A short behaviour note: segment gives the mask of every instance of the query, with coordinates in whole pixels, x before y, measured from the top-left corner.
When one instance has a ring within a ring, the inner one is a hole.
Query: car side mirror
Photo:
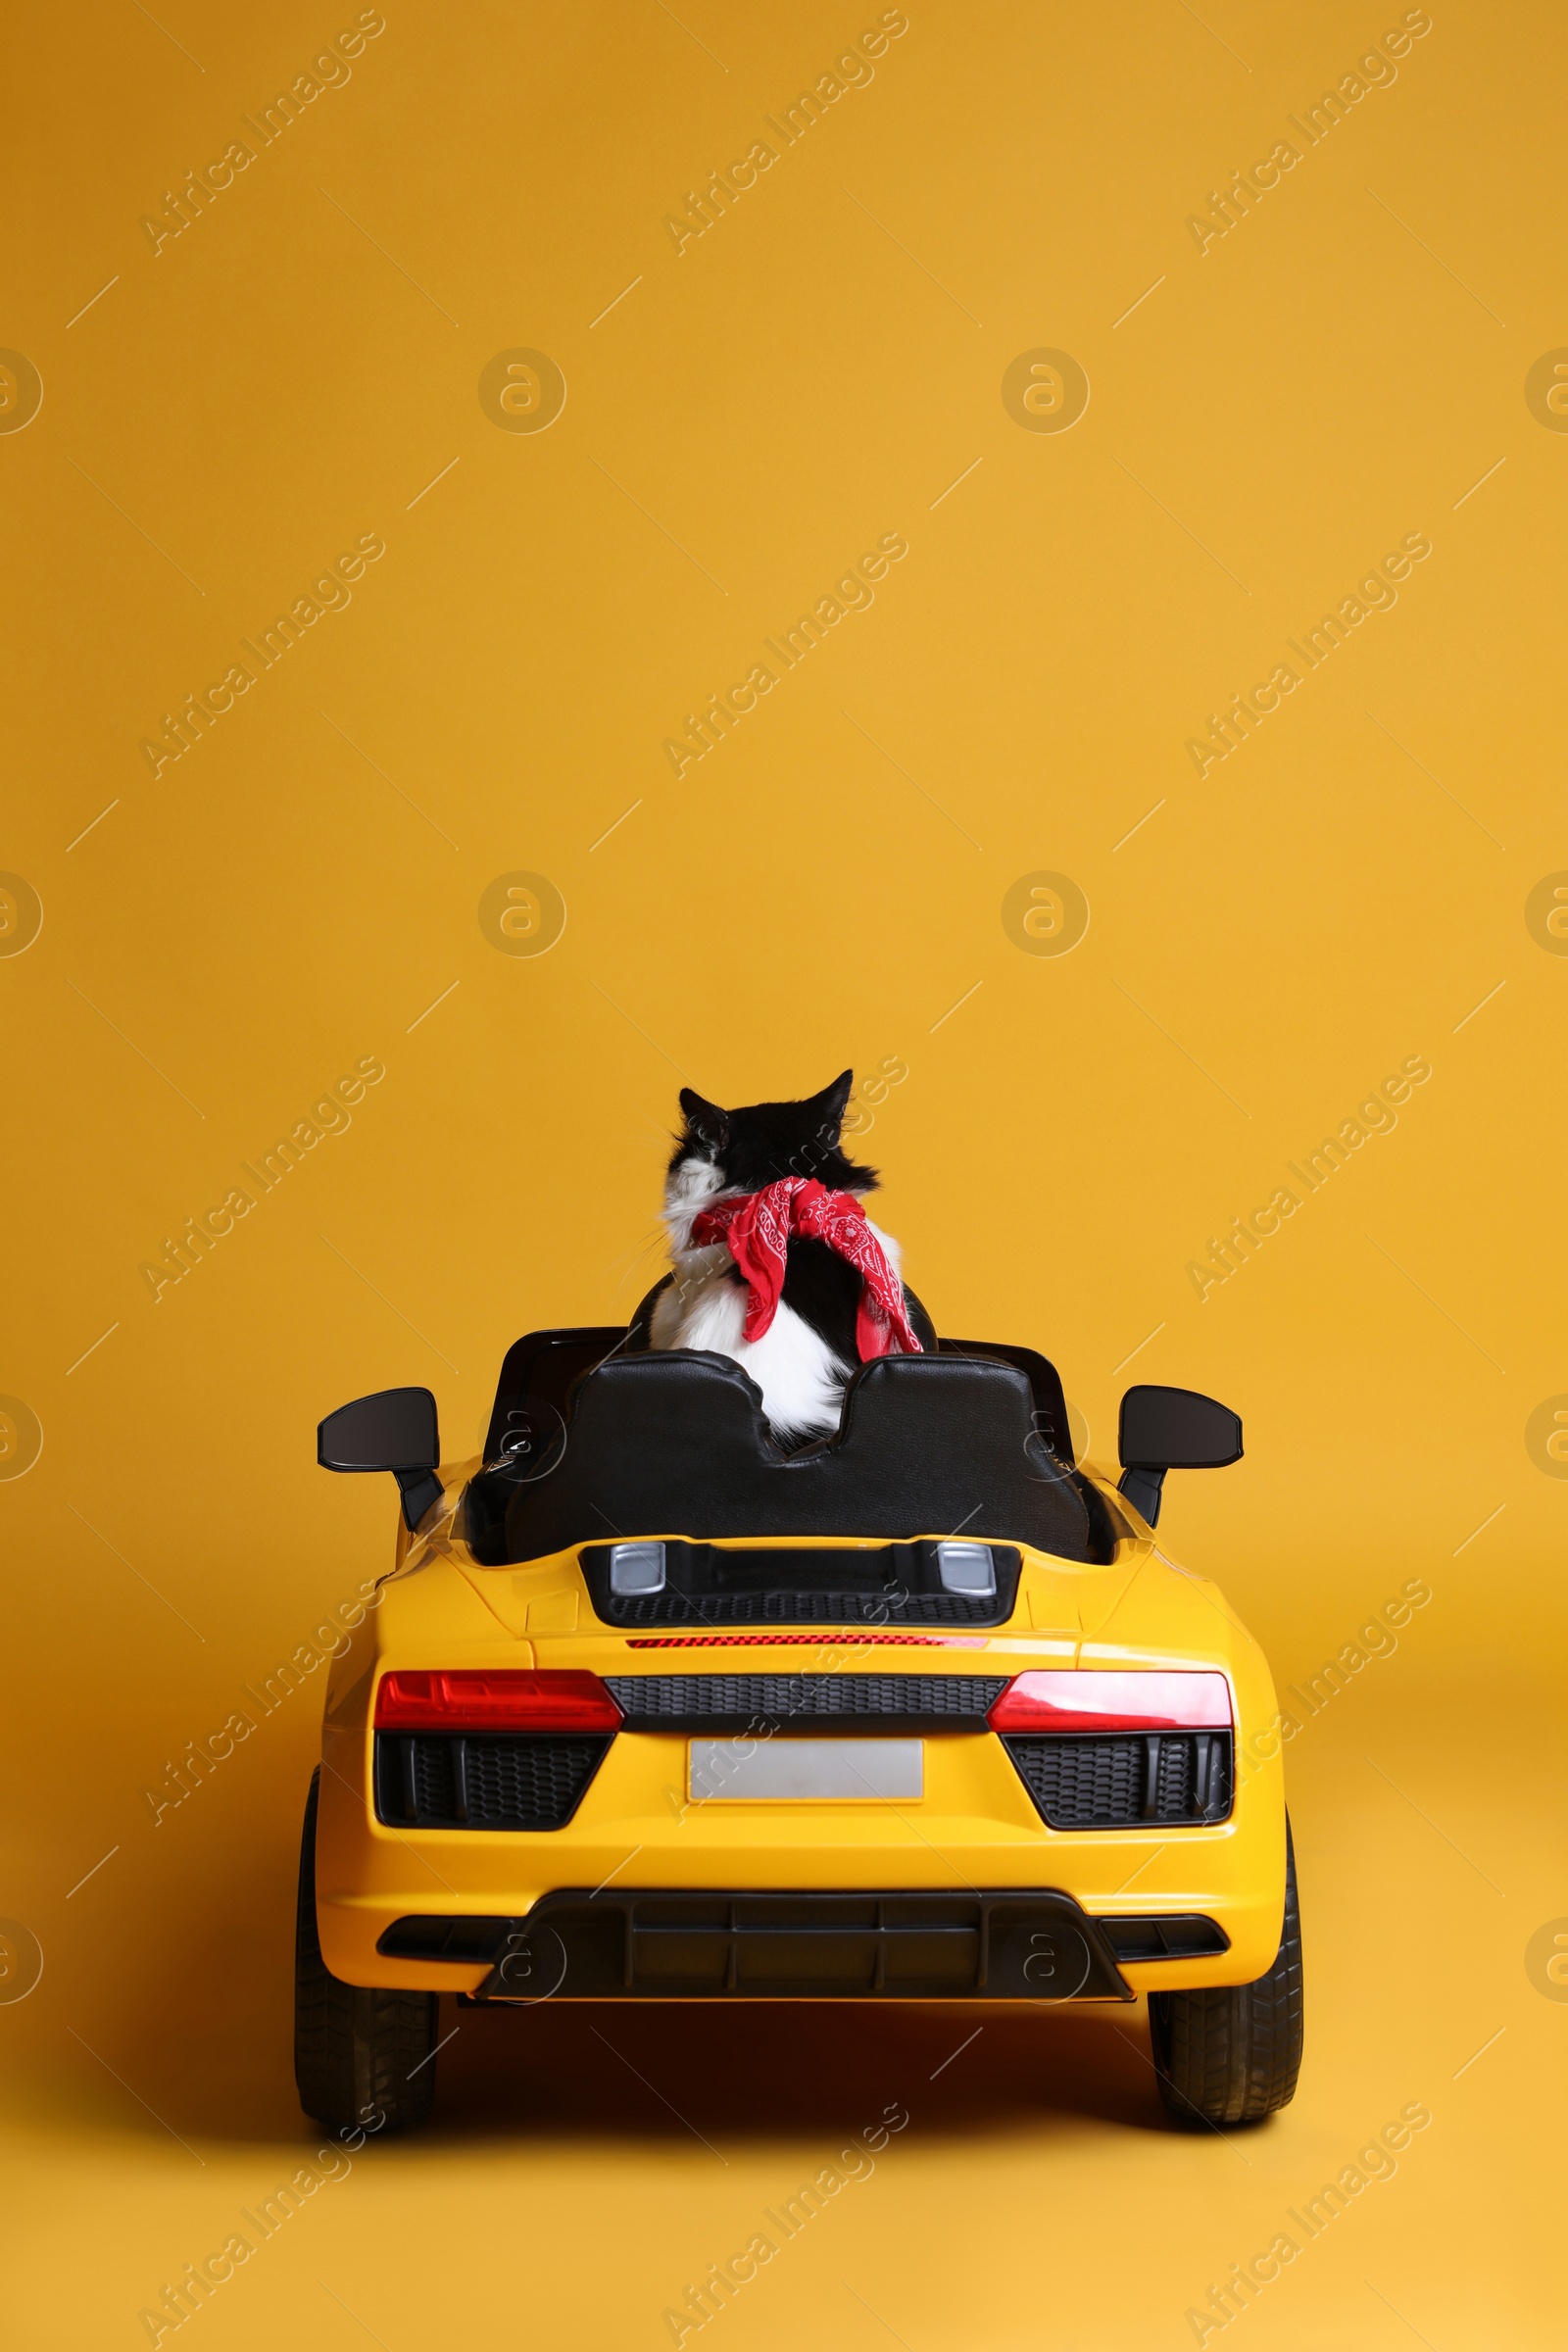
[[[1125,1469],[1118,1488],[1152,1529],[1158,1521],[1166,1469],[1226,1466],[1243,1457],[1243,1435],[1240,1417],[1218,1401],[1197,1392],[1177,1388],[1143,1384],[1129,1388],[1122,1399],[1119,1422],[1119,1458]]]
[[[433,1395],[425,1388],[406,1387],[379,1392],[343,1405],[320,1422],[318,1432],[318,1463],[324,1468],[343,1473],[389,1471],[398,1481],[406,1524],[412,1531],[443,1492],[440,1480],[433,1475],[440,1458],[437,1405]]]

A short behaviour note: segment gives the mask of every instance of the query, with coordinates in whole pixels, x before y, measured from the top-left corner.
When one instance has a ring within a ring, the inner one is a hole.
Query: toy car
[[[327,2126],[416,2123],[432,2103],[439,1993],[486,2004],[593,2000],[1148,2001],[1157,2084],[1174,2118],[1193,2128],[1254,2123],[1292,2098],[1301,2051],[1300,1950],[1293,1859],[1267,1664],[1213,1587],[1171,1563],[1153,1541],[1165,1471],[1239,1459],[1241,1422],[1215,1400],[1177,1388],[1131,1388],[1120,1408],[1121,1477],[1074,1459],[1057,1373],[1030,1348],[956,1341],[865,1363],[849,1383],[838,1434],[786,1454],[771,1438],[755,1386],[731,1358],[646,1347],[652,1294],[628,1327],[543,1330],[516,1342],[505,1359],[483,1457],[440,1470],[435,1398],[413,1387],[360,1398],[320,1423],[318,1459],[333,1471],[391,1470],[403,1494],[397,1557],[363,1639],[334,1662],[300,1870],[296,2072],[304,2110]]]

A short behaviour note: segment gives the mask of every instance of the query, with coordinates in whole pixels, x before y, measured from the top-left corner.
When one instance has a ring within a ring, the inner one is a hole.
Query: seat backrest
[[[508,1442],[527,1419],[528,1400],[544,1404],[564,1420],[568,1393],[575,1380],[627,1344],[627,1326],[551,1328],[527,1334],[513,1345],[504,1359],[484,1448],[485,1463],[497,1462],[508,1450]]]
[[[610,1536],[680,1535],[695,1540],[821,1535],[903,1541],[931,1535],[1026,1544],[1074,1560],[1091,1558],[1089,1513],[1076,1484],[1040,1436],[1034,1391],[1026,1370],[992,1358],[942,1352],[881,1357],[861,1366],[850,1383],[838,1435],[790,1455],[778,1447],[763,1417],[760,1391],[732,1359],[699,1351],[667,1350],[607,1356],[576,1382],[564,1447],[547,1471],[514,1487],[505,1503],[505,1557],[517,1562]]]
[[[1036,1350],[1009,1344],[941,1338],[937,1345],[942,1353],[1006,1362],[1023,1371],[1029,1379],[1034,1401],[1035,1427],[1059,1461],[1068,1466],[1075,1460],[1065,1399],[1056,1367]]]

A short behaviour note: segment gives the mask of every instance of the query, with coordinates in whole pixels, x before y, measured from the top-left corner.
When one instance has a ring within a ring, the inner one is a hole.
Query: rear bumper
[[[318,1917],[323,1957],[334,1976],[357,1984],[480,1994],[515,1935],[550,1928],[566,1959],[548,1938],[524,1989],[490,1983],[490,1996],[530,1999],[539,1981],[565,1997],[1064,1998],[1039,1965],[1024,1979],[1023,1962],[1044,1948],[1008,1939],[1063,1927],[1084,1937],[1095,1966],[1074,1997],[1122,1998],[1141,1991],[1250,1983],[1267,1971],[1279,1946],[1285,1872],[1284,1793],[1277,1765],[1247,1780],[1227,1820],[1178,1828],[1152,1823],[1106,1832],[1050,1828],[994,1735],[956,1733],[928,1741],[925,1794],[918,1802],[693,1803],[687,1796],[687,1741],[679,1735],[622,1732],[565,1826],[545,1832],[396,1826],[377,1821],[371,1790],[372,1743],[363,1719],[353,1727],[328,1724],[318,1837]],[[766,1899],[840,1903],[839,1961],[812,1977],[799,1942],[784,1967],[749,1930],[790,1925],[750,1911],[733,1927],[724,1907]],[[949,1911],[941,1965],[920,1960],[921,1916],[878,1929],[870,1907],[931,1898],[987,1910],[984,1921]],[[627,1925],[626,1900],[706,1905],[706,1910]],[[1212,1921],[1226,1948],[1195,1948],[1178,1922]],[[1118,1945],[1113,1922],[1145,1923]],[[437,1927],[389,1933],[415,1919]],[[628,1983],[627,1936],[636,1948]]]
[[[1167,1942],[1196,1955],[1223,1953],[1227,1939],[1211,1920],[1094,1919],[1061,1889],[844,1891],[808,1889],[785,1891],[560,1889],[543,1897],[523,1919],[417,1914],[395,1922],[379,1938],[380,1955],[470,1970],[481,1959],[489,1964],[475,2000],[531,2005],[549,1997],[628,1999],[887,1999],[1132,2000],[1118,1962],[1123,1955],[1160,1951]]]

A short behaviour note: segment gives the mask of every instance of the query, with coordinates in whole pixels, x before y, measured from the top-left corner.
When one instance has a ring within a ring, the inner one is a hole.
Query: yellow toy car
[[[1263,1656],[1211,1586],[1172,1563],[1153,1541],[1165,1470],[1239,1459],[1237,1416],[1194,1392],[1138,1386],[1121,1404],[1122,1478],[1073,1459],[1057,1374],[1029,1348],[956,1341],[865,1363],[850,1382],[838,1434],[786,1454],[769,1434],[756,1387],[728,1357],[647,1348],[649,1299],[629,1327],[539,1331],[508,1352],[482,1458],[440,1470],[435,1400],[425,1389],[390,1390],[342,1407],[319,1425],[318,1460],[334,1471],[391,1470],[403,1494],[397,1556],[364,1639],[335,1662],[305,1827],[300,1883],[296,2072],[304,2110],[329,2127],[419,2121],[432,2102],[439,1992],[466,2001],[801,1999],[1128,2003],[1147,1993],[1158,2085],[1174,2117],[1192,2127],[1259,2121],[1293,2096],[1302,2042],[1299,1934],[1271,1680]]]

